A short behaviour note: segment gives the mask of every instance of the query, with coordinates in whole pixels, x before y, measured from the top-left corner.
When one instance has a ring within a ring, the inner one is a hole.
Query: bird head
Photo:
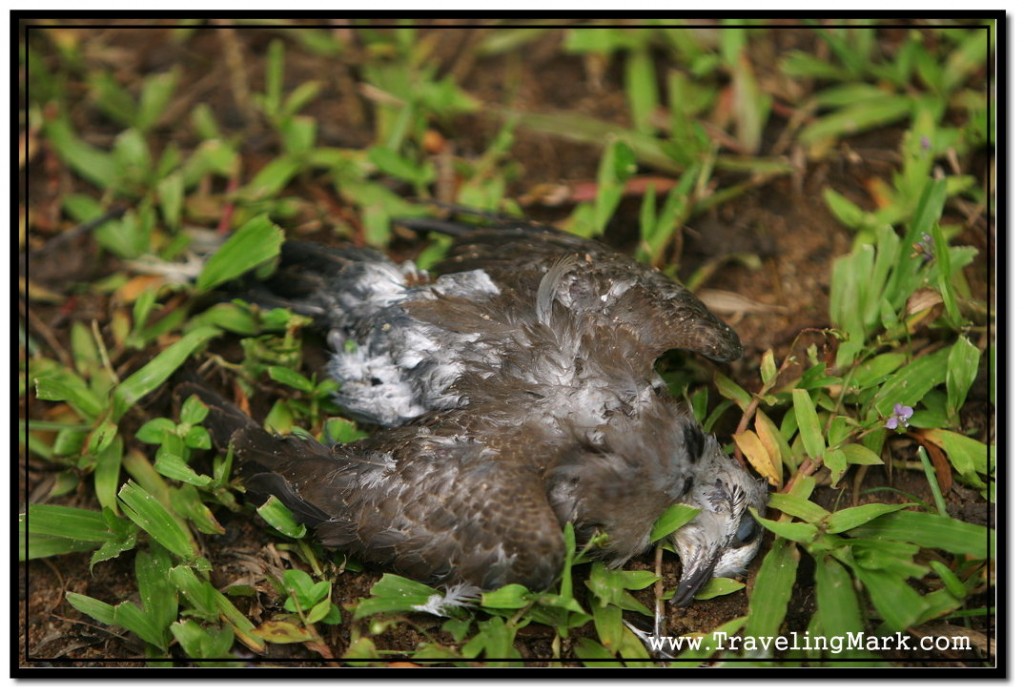
[[[734,459],[725,455],[714,438],[702,435],[704,442],[694,473],[693,484],[680,501],[701,509],[696,517],[673,534],[672,541],[681,561],[682,573],[678,587],[671,601],[676,606],[687,606],[704,584],[712,577],[736,576],[742,573],[756,554],[762,537],[762,529],[751,513],[751,508],[759,514],[764,514],[767,497],[766,482],[753,476]]]
[[[684,569],[673,603],[686,606],[710,577],[733,576],[743,572],[758,550],[763,531],[749,510],[764,513],[767,496],[766,483],[752,475],[734,459],[725,455],[714,437],[706,435],[692,419],[656,400],[629,419],[629,425],[614,418],[604,428],[579,434],[577,445],[558,457],[559,462],[548,474],[549,498],[560,522],[571,521],[585,535],[600,531],[608,537],[600,552],[614,568],[651,546],[650,535],[657,518],[674,503],[684,503],[700,509],[699,515],[674,533],[672,539]]]
[[[701,479],[701,467],[717,460],[712,456],[715,451],[724,459],[712,438],[713,447],[704,447],[709,439],[693,420],[681,414],[672,400],[651,393],[643,400],[638,400],[632,413],[613,413],[600,427],[580,427],[580,418],[566,418],[560,428],[574,434],[573,443],[555,456],[556,464],[547,471],[549,498],[560,520],[570,522],[585,534],[601,531],[608,537],[600,549],[612,565],[621,565],[650,546],[650,534],[656,520],[674,503],[689,503],[703,507],[705,503],[694,500],[694,483]]]

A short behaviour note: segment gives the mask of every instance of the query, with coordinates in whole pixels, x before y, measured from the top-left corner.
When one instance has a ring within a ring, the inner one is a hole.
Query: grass
[[[165,397],[174,373],[192,359],[216,366],[245,398],[270,406],[258,416],[277,432],[304,431],[342,443],[364,435],[331,404],[333,385],[304,364],[304,318],[211,297],[227,281],[272,268],[285,235],[325,226],[358,243],[401,250],[391,220],[427,211],[416,199],[435,197],[482,210],[522,214],[525,164],[512,157],[518,141],[539,137],[582,144],[595,154],[589,185],[573,184],[561,224],[579,235],[597,236],[634,201],[638,257],[676,272],[681,227],[804,171],[807,162],[833,162],[899,130],[892,165],[854,187],[829,180],[821,194],[829,212],[849,232],[849,251],[832,260],[826,327],[795,323],[797,341],[768,348],[731,377],[720,371],[703,383],[688,372],[666,373],[673,391],[687,394],[697,418],[772,483],[764,558],[746,583],[716,580],[698,597],[703,602],[748,588],[749,600],[714,628],[750,640],[799,629],[830,638],[860,631],[882,636],[943,623],[981,634],[993,630],[978,610],[991,604],[995,542],[987,527],[951,516],[944,498],[952,486],[979,500],[995,500],[995,442],[963,410],[971,402],[988,412],[996,399],[994,317],[967,279],[987,253],[966,241],[973,220],[992,204],[988,170],[960,166],[983,157],[993,137],[984,65],[994,40],[990,21],[938,28],[923,22],[894,38],[876,26],[777,28],[732,24],[693,30],[668,19],[625,30],[547,27],[482,29],[443,66],[433,58],[444,35],[427,27],[376,27],[359,21],[329,29],[276,25],[231,31],[179,21],[158,38],[173,54],[214,49],[230,88],[217,110],[202,100],[195,69],[115,70],[108,56],[141,48],[137,34],[88,32],[36,22],[20,47],[26,117],[21,123],[31,190],[20,246],[38,253],[65,236],[87,236],[103,270],[69,289],[103,307],[97,318],[67,308],[68,289],[24,277],[28,323],[20,335],[21,454],[45,472],[20,515],[22,561],[88,554],[90,565],[128,562],[137,594],[116,603],[68,591],[65,606],[132,636],[118,654],[181,663],[265,654],[270,643],[295,645],[292,655],[356,665],[386,662],[515,664],[535,655],[552,664],[650,666],[648,651],[624,625],[624,611],[650,615],[664,580],[649,569],[612,570],[587,557],[566,528],[567,562],[558,586],[539,594],[511,585],[450,609],[442,620],[422,621],[422,608],[444,604],[442,591],[387,573],[360,596],[338,602],[334,593],[360,571],[357,562],[326,551],[273,500],[257,511],[243,503],[230,458],[211,454],[202,403],[187,401],[173,419]],[[621,91],[621,120],[517,104],[515,75],[532,48],[544,45]],[[287,566],[261,580],[235,575],[212,583],[210,550],[234,520],[258,515]],[[828,494],[835,487],[856,492],[867,469],[918,471],[931,498],[900,490],[861,505]],[[822,649],[755,650],[691,649],[676,666],[755,656],[766,665],[831,664]],[[507,102],[488,101],[463,82],[478,60],[510,65]],[[324,135],[332,105],[356,98],[355,136]],[[482,148],[460,140],[460,127],[500,120]],[[791,32],[799,48],[781,50],[774,64],[758,62],[780,31]],[[876,666],[913,657],[864,649],[842,654]],[[192,255],[206,234],[224,242],[198,266]],[[443,253],[443,238],[417,249],[424,267]],[[685,523],[686,511],[671,510],[660,532]],[[798,596],[814,605],[809,616],[794,615],[791,600]],[[263,64],[258,72],[235,59],[247,51]],[[253,598],[270,608],[253,620]],[[315,79],[293,67],[319,65]]]

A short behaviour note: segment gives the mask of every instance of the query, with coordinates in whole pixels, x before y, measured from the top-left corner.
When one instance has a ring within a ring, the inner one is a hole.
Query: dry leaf
[[[133,304],[146,290],[151,289],[155,290],[160,288],[167,281],[161,276],[145,275],[141,275],[130,279],[115,292],[115,298],[119,303],[126,304]]]
[[[285,620],[272,620],[264,622],[252,632],[270,643],[302,643],[314,640],[315,636],[307,629]]]
[[[778,486],[781,481],[780,473],[772,463],[768,451],[756,433],[749,430],[733,435],[736,443],[755,471],[768,480],[771,485]]]
[[[698,298],[710,309],[717,314],[724,314],[773,313],[779,313],[785,311],[785,307],[758,302],[733,292],[714,289],[703,289],[697,293]]]
[[[768,453],[770,461],[776,473],[778,481],[781,481],[782,475],[782,458],[781,451],[773,435],[772,431],[767,424],[767,417],[761,409],[757,409],[755,419],[755,430],[762,444]]]
[[[920,288],[912,293],[906,304],[906,310],[908,315],[912,316],[930,309],[942,303],[942,298],[940,293],[930,288]]]

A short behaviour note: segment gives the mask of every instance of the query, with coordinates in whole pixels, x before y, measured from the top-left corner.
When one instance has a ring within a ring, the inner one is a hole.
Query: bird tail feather
[[[175,391],[175,397],[182,402],[194,394],[208,407],[209,413],[203,423],[217,449],[224,451],[233,446],[246,490],[261,499],[273,495],[292,511],[300,522],[313,526],[321,523],[328,517],[324,512],[297,493],[293,484],[305,474],[322,467],[323,459],[327,454],[325,446],[296,436],[278,437],[266,431],[255,421],[234,404],[203,383],[193,380],[180,383]]]

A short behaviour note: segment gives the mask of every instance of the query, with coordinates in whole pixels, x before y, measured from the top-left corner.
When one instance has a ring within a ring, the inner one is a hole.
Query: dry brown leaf
[[[771,462],[771,458],[763,443],[756,433],[749,430],[733,435],[736,444],[754,469],[774,486],[778,486],[781,481],[780,473]]]
[[[285,620],[272,620],[264,622],[252,632],[270,643],[303,643],[314,640],[316,636],[307,629]]]
[[[156,290],[166,282],[162,276],[142,275],[130,279],[115,292],[115,299],[119,302],[125,304],[132,304],[147,290],[151,289]]]
[[[785,307],[759,302],[733,292],[714,289],[703,289],[697,293],[698,298],[710,309],[717,314],[723,314],[772,313],[785,312]]]
[[[782,458],[781,451],[770,429],[767,424],[767,417],[761,409],[757,409],[754,423],[756,432],[762,444],[769,455],[769,459],[777,475],[778,481],[781,481],[782,473]]]
[[[908,299],[906,305],[906,310],[908,315],[912,316],[930,309],[942,303],[942,298],[940,293],[930,288],[920,288],[912,293]]]

